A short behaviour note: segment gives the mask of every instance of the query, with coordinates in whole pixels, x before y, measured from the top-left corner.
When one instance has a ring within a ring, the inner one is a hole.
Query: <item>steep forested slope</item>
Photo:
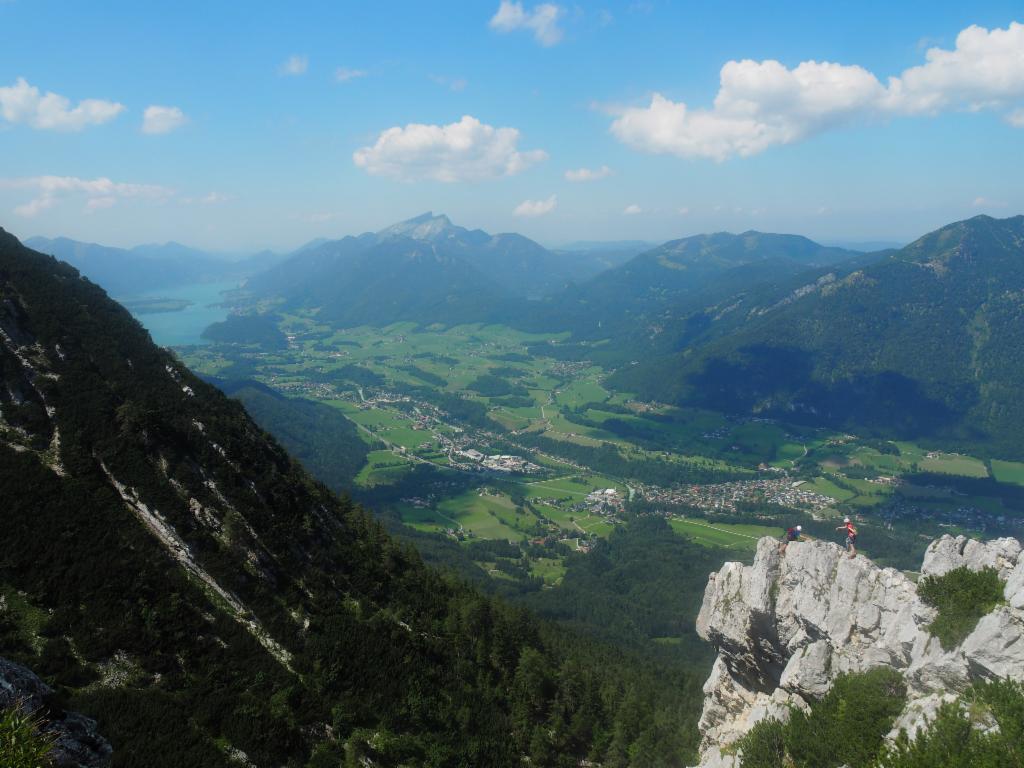
[[[778,284],[814,268],[833,265],[861,256],[857,252],[822,246],[801,236],[749,232],[740,234],[720,233],[694,236],[671,241],[643,253],[622,264],[533,305],[518,318],[513,311],[507,320],[510,324],[533,329],[572,330],[574,342],[611,340],[613,349],[632,353],[676,350],[687,333],[687,319],[713,303],[734,299],[755,286]],[[610,354],[609,361],[622,356]]]
[[[536,622],[527,612],[502,606],[422,565],[415,553],[393,542],[369,516],[316,484],[235,403],[155,346],[135,319],[71,267],[24,248],[0,230],[0,595],[0,655],[27,664],[58,690],[69,708],[95,718],[114,748],[114,766],[281,765],[520,765],[526,755],[537,765],[576,765],[582,757],[622,766],[640,755],[652,764],[680,764],[694,744],[686,729],[698,710],[690,678],[669,678]]]
[[[371,446],[359,436],[356,424],[348,419],[337,409],[316,401],[288,397],[254,380],[228,381],[210,379],[210,381],[229,396],[242,402],[247,412],[260,427],[275,437],[293,458],[297,459],[309,473],[336,492],[344,493],[350,490],[354,478],[365,463]]]
[[[1024,426],[1024,410],[1018,394],[1024,378],[1024,216],[1000,220],[981,216],[936,230],[877,264],[866,266],[840,279],[815,283],[790,300],[749,308],[736,332],[621,373],[617,383],[654,397],[738,412],[773,413],[898,437],[934,437],[1002,456],[1024,456],[1019,437]]]

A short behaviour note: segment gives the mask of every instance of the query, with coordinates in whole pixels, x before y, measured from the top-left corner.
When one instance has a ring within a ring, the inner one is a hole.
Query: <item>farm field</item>
[[[688,518],[674,517],[669,519],[669,525],[676,532],[687,536],[703,546],[720,547],[752,553],[756,548],[758,540],[764,536],[780,537],[782,533],[778,528],[748,524],[710,523],[706,521]]]
[[[993,476],[998,482],[1024,486],[1024,463],[998,460],[994,459],[990,462]]]
[[[954,454],[931,454],[919,462],[920,469],[924,471],[979,478],[988,477],[988,470],[983,462],[976,458]]]
[[[355,486],[370,487],[394,483],[410,469],[411,465],[409,461],[390,450],[378,450],[369,452],[366,463],[354,480]]]

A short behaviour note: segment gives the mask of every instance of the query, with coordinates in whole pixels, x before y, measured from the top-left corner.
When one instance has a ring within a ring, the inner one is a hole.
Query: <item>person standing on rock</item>
[[[787,547],[790,542],[799,540],[802,536],[802,525],[796,525],[798,526],[788,528],[783,537],[782,543],[780,544],[779,553],[780,555],[784,555]]]
[[[846,548],[849,553],[850,558],[856,557],[856,550],[857,530],[851,521],[849,517],[845,517],[843,525],[837,527],[836,531],[846,531]]]

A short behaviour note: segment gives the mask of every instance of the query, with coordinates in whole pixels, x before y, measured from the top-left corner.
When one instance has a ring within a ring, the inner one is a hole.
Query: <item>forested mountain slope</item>
[[[802,236],[747,232],[740,234],[720,233],[693,236],[668,242],[645,252],[624,263],[534,306],[526,319],[510,319],[510,323],[571,330],[576,340],[600,340],[609,338],[631,348],[672,348],[682,319],[709,304],[762,283],[783,280],[815,267],[830,266],[861,255],[857,252],[822,246]]]
[[[1024,427],[1024,408],[1018,395],[1024,378],[1024,216],[1000,220],[981,215],[932,232],[878,263],[854,271],[842,278],[814,283],[790,300],[746,308],[746,316],[735,332],[620,373],[617,384],[658,399],[695,404],[732,412],[774,414],[895,437],[929,437],[971,446],[995,456],[1024,456],[1019,437]]]
[[[642,756],[652,764],[681,764],[694,745],[686,726],[697,716],[692,679],[660,679],[656,672],[539,623],[523,610],[506,608],[422,565],[416,554],[392,541],[368,515],[315,483],[235,402],[188,372],[171,354],[156,347],[133,317],[72,268],[24,247],[0,230],[0,531],[0,655],[27,665],[57,690],[67,708],[94,718],[114,749],[113,766],[227,766],[245,760],[258,766],[411,765],[519,766],[527,755],[535,765],[575,765],[584,757],[614,767]]]

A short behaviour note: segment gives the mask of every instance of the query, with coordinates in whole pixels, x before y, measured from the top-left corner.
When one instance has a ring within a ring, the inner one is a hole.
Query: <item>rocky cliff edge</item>
[[[973,570],[995,567],[1005,581],[1005,603],[981,619],[975,629],[959,646],[947,652],[926,630],[936,613],[918,598],[914,580],[896,569],[879,567],[862,555],[850,560],[837,544],[820,541],[790,543],[784,555],[779,555],[777,539],[761,538],[752,566],[731,561],[710,576],[697,622],[698,634],[716,647],[718,655],[704,689],[705,698],[701,720],[701,768],[732,768],[739,764],[727,748],[762,718],[786,719],[790,707],[807,708],[808,702],[826,693],[838,675],[887,665],[903,673],[908,689],[908,703],[890,735],[894,737],[902,728],[911,734],[927,722],[942,702],[953,699],[975,681],[996,678],[1024,679],[1024,559],[1021,543],[1011,537],[984,542],[946,535],[932,543],[925,554],[921,576],[940,575],[964,565]]]

